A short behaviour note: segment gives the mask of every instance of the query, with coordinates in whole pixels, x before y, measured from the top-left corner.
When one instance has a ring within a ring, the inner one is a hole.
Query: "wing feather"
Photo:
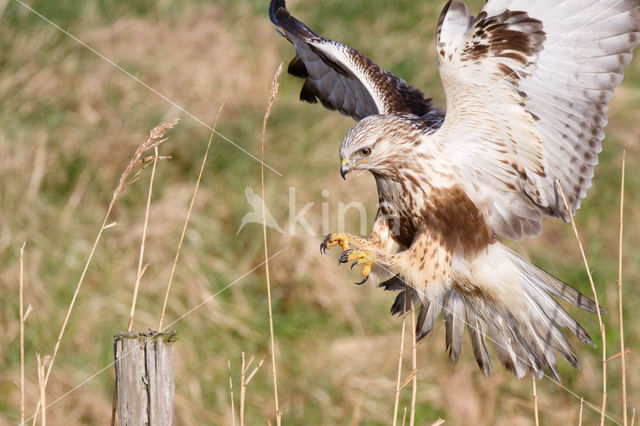
[[[296,51],[296,55],[288,66],[289,73],[297,77],[306,79],[299,99],[312,103],[321,102],[323,106],[331,110],[336,110],[357,120],[373,114],[409,113],[419,116],[429,115],[424,120],[439,124],[442,117],[442,112],[433,107],[431,100],[424,97],[423,93],[407,84],[401,79],[382,69],[360,52],[335,41],[327,39],[314,32],[288,12],[284,0],[272,0],[270,6],[270,16],[272,21],[293,45]],[[433,120],[434,114],[438,116],[439,120]]]
[[[454,161],[460,178],[466,182],[465,189],[474,202],[486,209],[488,219],[494,231],[512,239],[540,234],[542,216],[549,215],[569,219],[560,197],[556,182],[560,183],[574,214],[590,185],[607,122],[606,111],[614,90],[622,81],[624,67],[630,62],[633,48],[640,42],[640,0],[615,0],[513,1],[489,0],[477,18],[472,18],[462,0],[451,0],[441,15],[437,36],[440,71],[447,100],[446,118],[441,129],[435,133],[439,139],[439,154]]]

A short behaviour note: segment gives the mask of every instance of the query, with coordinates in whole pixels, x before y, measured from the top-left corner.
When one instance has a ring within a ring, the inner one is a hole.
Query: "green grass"
[[[0,323],[6,333],[0,359],[0,423],[15,424],[19,416],[19,392],[12,382],[19,379],[18,290],[18,251],[27,240],[25,299],[35,307],[26,327],[27,414],[33,412],[37,396],[34,353],[50,354],[76,283],[121,172],[136,147],[158,122],[182,116],[160,153],[173,158],[158,165],[145,259],[150,265],[142,281],[135,328],[157,327],[170,267],[209,134],[207,129],[14,2],[10,2],[0,19],[0,195]],[[294,50],[270,27],[266,1],[82,1],[52,2],[37,0],[28,4],[203,120],[211,123],[220,103],[226,102],[217,130],[254,155],[259,155],[262,119],[272,77],[278,63],[292,58]],[[282,252],[271,264],[281,403],[285,424],[348,424],[359,406],[361,425],[391,424],[401,322],[386,315],[394,295],[352,284],[356,275],[336,266],[335,251],[322,258],[317,252],[321,237],[270,233],[270,253]],[[183,249],[167,314],[170,323],[263,261],[261,227],[252,223],[235,236],[242,217],[250,210],[243,196],[246,185],[259,191],[260,164],[220,138],[215,138]],[[176,347],[176,424],[230,424],[227,361],[231,359],[237,398],[240,352],[268,357],[268,321],[264,272],[260,268],[174,325],[180,334]],[[640,177],[637,173],[640,91],[640,62],[633,61],[610,109],[609,125],[594,184],[576,218],[607,315],[608,353],[618,353],[616,293],[618,202],[621,150],[628,150],[625,249],[625,296],[626,344],[634,350],[640,341],[635,308],[640,299],[633,285],[640,277],[640,255],[636,248]],[[52,401],[107,365],[112,355],[112,336],[126,326],[135,275],[149,171],[118,200],[112,219],[120,225],[106,231],[82,289],[48,386],[48,400]],[[319,230],[323,189],[329,189],[333,227],[339,201],[363,201],[372,211],[376,201],[372,179],[363,177],[344,183],[338,174],[338,145],[353,122],[339,114],[298,102],[300,82],[284,74],[268,128],[265,160],[283,175],[266,171],[267,206],[282,225],[287,220],[289,187],[296,187],[297,206],[315,202],[307,218]],[[441,2],[326,1],[289,0],[290,10],[315,30],[359,48],[388,69],[443,102],[432,40]],[[530,380],[518,380],[497,367],[489,379],[481,377],[467,343],[458,366],[448,363],[443,327],[418,348],[419,382],[417,418],[422,425],[442,417],[450,424],[530,424],[533,418]],[[512,245],[539,265],[587,294],[591,293],[571,229],[557,220],[548,220],[542,237]],[[103,424],[110,414],[113,371],[108,369],[48,409],[50,424]],[[563,384],[594,403],[600,401],[599,352],[573,340],[584,368],[577,372],[560,360]],[[538,384],[542,424],[576,421],[579,401],[549,380]],[[247,424],[274,423],[270,367],[268,361],[250,384],[247,397]],[[609,412],[620,417],[619,360],[609,363]],[[638,367],[632,355],[628,360],[630,407],[639,406],[640,384],[632,374]],[[598,341],[596,317],[571,309]],[[402,393],[400,409],[411,402],[408,387]],[[585,407],[585,425],[599,417]],[[355,213],[349,220],[352,231],[358,228]]]

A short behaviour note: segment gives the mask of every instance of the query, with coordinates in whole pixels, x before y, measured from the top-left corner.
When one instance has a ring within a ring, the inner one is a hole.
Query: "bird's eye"
[[[363,148],[359,150],[359,154],[364,157],[366,157],[370,155],[371,153],[371,149],[369,148]]]

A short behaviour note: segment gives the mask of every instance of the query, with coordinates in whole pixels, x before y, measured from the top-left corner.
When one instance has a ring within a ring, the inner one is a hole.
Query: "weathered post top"
[[[174,399],[173,344],[177,339],[177,332],[173,330],[164,332],[149,330],[145,332],[123,332],[114,336],[114,354],[116,374],[116,388],[118,415],[122,426],[165,425],[170,426],[174,424]]]

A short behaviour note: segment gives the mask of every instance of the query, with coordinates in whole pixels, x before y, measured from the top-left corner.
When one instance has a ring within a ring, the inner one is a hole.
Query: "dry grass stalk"
[[[172,267],[163,304],[161,315],[158,327],[158,331],[162,331],[165,314],[169,296],[175,272],[181,249],[188,225],[199,187],[210,148],[220,114],[224,105],[223,103],[219,109],[216,116],[204,156],[194,190],[183,228]]]
[[[153,184],[156,170],[157,162],[159,155],[158,147],[154,146],[154,156],[152,170],[149,185],[148,195],[142,234],[140,246],[138,267],[137,272],[129,319],[127,329],[128,333],[132,330],[140,282],[146,268],[146,265],[143,269],[143,262],[146,236],[147,232],[153,188]]]
[[[634,426],[635,420],[636,410],[634,407],[632,410],[632,415],[631,419],[630,426]]]
[[[406,326],[406,314],[403,314],[402,325],[401,337],[399,357],[398,362],[398,372],[397,377],[395,399],[394,403],[393,426],[397,426],[397,419],[399,404],[400,388],[400,383],[402,371],[402,362],[404,351],[405,332]],[[407,313],[406,312],[407,296],[407,292],[405,292],[404,303],[404,307],[403,312]]]
[[[363,392],[361,392],[358,398],[352,414],[351,423],[350,421],[350,426],[357,426],[359,423],[364,396]]]
[[[147,202],[145,212],[145,216],[139,254],[139,258],[138,267],[132,300],[130,314],[127,329],[128,333],[132,330],[140,282],[148,265],[142,265],[144,255],[145,245],[150,209],[153,187],[157,163],[159,156],[158,146],[154,146],[154,154],[153,163],[149,186]],[[112,401],[112,407],[111,426],[115,425],[116,412],[117,408],[117,393],[114,386],[114,393]]]
[[[404,389],[405,386],[415,378],[418,372],[417,370],[412,370],[406,378],[405,378],[400,386],[400,390]]]
[[[602,346],[602,403],[600,412],[601,416],[600,421],[600,425],[603,426],[605,418],[607,395],[607,390],[606,339],[605,329],[599,307],[600,307],[597,294],[590,269],[588,263],[579,235],[574,219],[559,181],[555,180],[566,209],[569,214],[571,226],[576,237],[582,258],[586,269],[590,284],[595,303],[597,308],[596,311],[601,334]]]
[[[621,182],[620,195],[620,208],[619,231],[618,276],[617,284],[618,288],[618,310],[619,318],[620,340],[621,368],[622,392],[623,418],[623,422],[624,426],[627,426],[627,400],[626,377],[626,363],[625,359],[626,355],[626,351],[624,343],[624,327],[623,314],[622,291],[622,258],[623,226],[624,194],[625,175],[626,151],[623,151],[622,160]]]
[[[240,426],[244,426],[244,419],[245,397],[246,392],[245,379],[245,374],[247,366],[246,365],[245,354],[243,351],[241,354],[241,377],[240,386],[241,384],[240,393],[240,412],[239,416]],[[252,357],[249,364],[253,361],[253,357]]]
[[[407,407],[405,405],[403,415],[403,419],[402,426],[405,426],[406,422]]]
[[[414,426],[415,420],[415,413],[417,390],[417,356],[416,333],[413,329],[412,338],[412,373],[415,372],[413,376],[411,405],[410,416],[410,426]],[[412,304],[411,311],[411,323],[416,325],[415,318],[415,306],[416,305]]]
[[[69,305],[52,354],[46,373],[44,380],[44,388],[46,388],[63,337],[80,290],[84,281],[86,274],[104,230],[112,224],[107,225],[111,213],[117,199],[129,186],[139,178],[141,172],[153,159],[153,157],[144,157],[144,153],[150,149],[154,149],[167,140],[163,138],[166,132],[177,124],[180,119],[176,118],[169,122],[161,124],[151,130],[148,136],[142,144],[138,147],[129,163],[121,175],[119,182],[113,194],[101,226],[89,254]],[[33,423],[35,424],[40,407],[40,400],[37,405],[33,418]],[[158,157],[158,160],[163,160],[169,157]],[[134,171],[134,175],[130,177]]]
[[[265,139],[267,122],[270,115],[272,106],[275,100],[279,85],[279,79],[284,66],[281,62],[272,81],[270,96],[267,105],[263,121],[261,147],[261,186],[262,208],[263,235],[265,259],[265,270],[267,286],[267,292],[270,334],[270,344],[271,354],[275,409],[277,426],[281,426],[281,421],[282,413],[279,407],[277,380],[277,373],[274,332],[273,319],[271,289],[268,256],[268,248],[266,222],[265,189],[264,166]]]
[[[440,418],[434,422],[431,426],[439,426],[445,423],[445,420]]]
[[[246,380],[244,384],[245,386],[249,384],[249,383],[257,372],[261,367],[264,363],[264,358],[262,358],[254,369],[246,378]],[[252,359],[253,361],[253,356]]]
[[[609,357],[606,361],[609,362],[615,359],[623,357],[622,356],[622,352],[619,352]],[[626,348],[624,351],[625,356],[631,353],[630,348]]]
[[[231,406],[231,410],[232,426],[235,426],[235,411],[234,400],[233,385],[231,368],[230,359],[228,362],[229,378],[230,398]]]
[[[250,382],[254,376],[264,363],[264,357],[260,361],[252,371],[251,373],[247,374],[248,371],[256,356],[251,357],[247,363],[244,351],[241,355],[241,379],[240,402],[240,426],[244,426],[244,415],[246,396],[246,392],[247,386]]]
[[[578,426],[582,426],[583,412],[584,403],[584,399],[585,398],[581,397],[579,413]]]
[[[143,154],[149,150],[154,149],[167,140],[164,136],[167,131],[175,126],[179,122],[179,118],[175,118],[169,122],[160,125],[151,130],[148,137],[137,149],[127,167],[123,172],[116,190],[113,195],[111,203],[109,207],[112,208],[116,200],[128,187],[139,179],[142,172],[155,158],[155,156],[148,156],[144,157]],[[165,156],[156,158],[159,160],[169,159],[171,157]],[[132,177],[129,176],[135,171]]]
[[[538,403],[536,381],[535,377],[532,376],[533,397],[534,405],[534,412],[535,426],[539,426],[539,420]]]
[[[42,408],[41,417],[41,422],[42,426],[46,426],[46,389],[45,374],[46,366],[50,359],[48,355],[41,359],[40,353],[36,353],[37,367],[38,382],[39,390],[39,401]],[[35,424],[35,417],[34,422]]]
[[[24,381],[25,383],[24,375],[24,325],[27,317],[30,312],[30,308],[25,315],[24,308],[24,250],[27,242],[24,242],[20,249],[20,261],[19,284],[19,304],[20,326],[20,391],[21,395],[20,398],[21,402],[20,407],[20,425],[24,424],[25,420],[25,402]]]

